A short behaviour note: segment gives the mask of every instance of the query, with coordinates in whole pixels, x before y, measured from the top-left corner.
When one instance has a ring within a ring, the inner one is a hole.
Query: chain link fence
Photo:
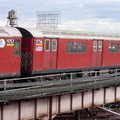
[[[24,52],[22,52],[21,57],[21,67],[22,71],[24,71],[28,69],[28,68],[31,69],[33,64],[33,53],[26,51]]]

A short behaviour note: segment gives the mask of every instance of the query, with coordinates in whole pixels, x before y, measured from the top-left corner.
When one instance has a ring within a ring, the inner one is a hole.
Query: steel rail
[[[1,91],[0,94],[0,100],[11,100],[26,99],[33,98],[42,97],[55,95],[68,93],[82,91],[86,91],[92,89],[98,89],[103,87],[107,87],[113,85],[118,86],[120,83],[120,78],[118,78],[116,79],[115,77],[108,80],[104,81],[95,82],[84,84],[76,84],[63,86],[59,86],[44,88],[39,88],[41,87],[37,88],[24,90],[17,91],[19,90],[15,91]]]
[[[71,84],[79,82],[81,82],[81,84],[83,84],[89,82],[94,82],[94,81],[96,82],[100,80],[110,79],[108,78],[118,76],[120,75],[120,73],[117,73],[105,75],[99,76],[85,77],[79,78],[81,77],[75,78],[73,78],[61,80],[57,80],[45,81],[41,81],[41,79],[37,81],[33,82],[24,82],[20,83],[22,82],[18,83],[7,83],[8,79],[7,82],[5,79],[1,85],[0,83],[0,88],[1,90],[14,89],[19,88],[17,89],[22,88],[24,88],[38,86],[44,87],[48,86],[52,86],[64,84],[68,84],[72,83]],[[44,76],[35,76],[37,77],[32,77],[24,78],[16,79],[19,80],[29,79],[33,78],[31,79],[40,78]],[[54,75],[48,75],[44,77],[50,77]],[[71,73],[73,75],[77,73]],[[58,74],[54,76],[60,75],[62,74]]]

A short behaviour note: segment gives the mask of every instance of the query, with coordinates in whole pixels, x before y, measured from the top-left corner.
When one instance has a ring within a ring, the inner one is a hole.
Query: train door
[[[57,67],[57,39],[46,39],[45,42],[44,56],[44,69],[56,69]]]
[[[102,66],[102,59],[103,45],[103,41],[101,40],[94,40],[93,43],[93,66]]]

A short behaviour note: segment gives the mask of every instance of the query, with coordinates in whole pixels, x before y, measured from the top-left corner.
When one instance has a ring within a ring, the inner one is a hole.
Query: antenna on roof
[[[12,10],[8,12],[8,17],[7,18],[8,20],[6,26],[7,26],[11,25],[9,26],[14,27],[18,26],[17,19],[18,19],[17,16],[17,12],[13,10]]]

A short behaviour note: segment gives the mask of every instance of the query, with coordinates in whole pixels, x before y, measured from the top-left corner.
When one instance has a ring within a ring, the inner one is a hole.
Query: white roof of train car
[[[103,40],[120,40],[120,34],[110,33],[106,33],[94,32],[90,32],[76,31],[60,30],[49,30],[45,29],[33,28],[25,28],[26,30],[30,32],[33,36],[34,37],[39,37],[54,38],[63,38],[70,39],[68,38],[79,39],[94,39],[98,40],[96,39]]]
[[[0,27],[0,37],[22,37],[22,36],[18,29],[11,27]]]

